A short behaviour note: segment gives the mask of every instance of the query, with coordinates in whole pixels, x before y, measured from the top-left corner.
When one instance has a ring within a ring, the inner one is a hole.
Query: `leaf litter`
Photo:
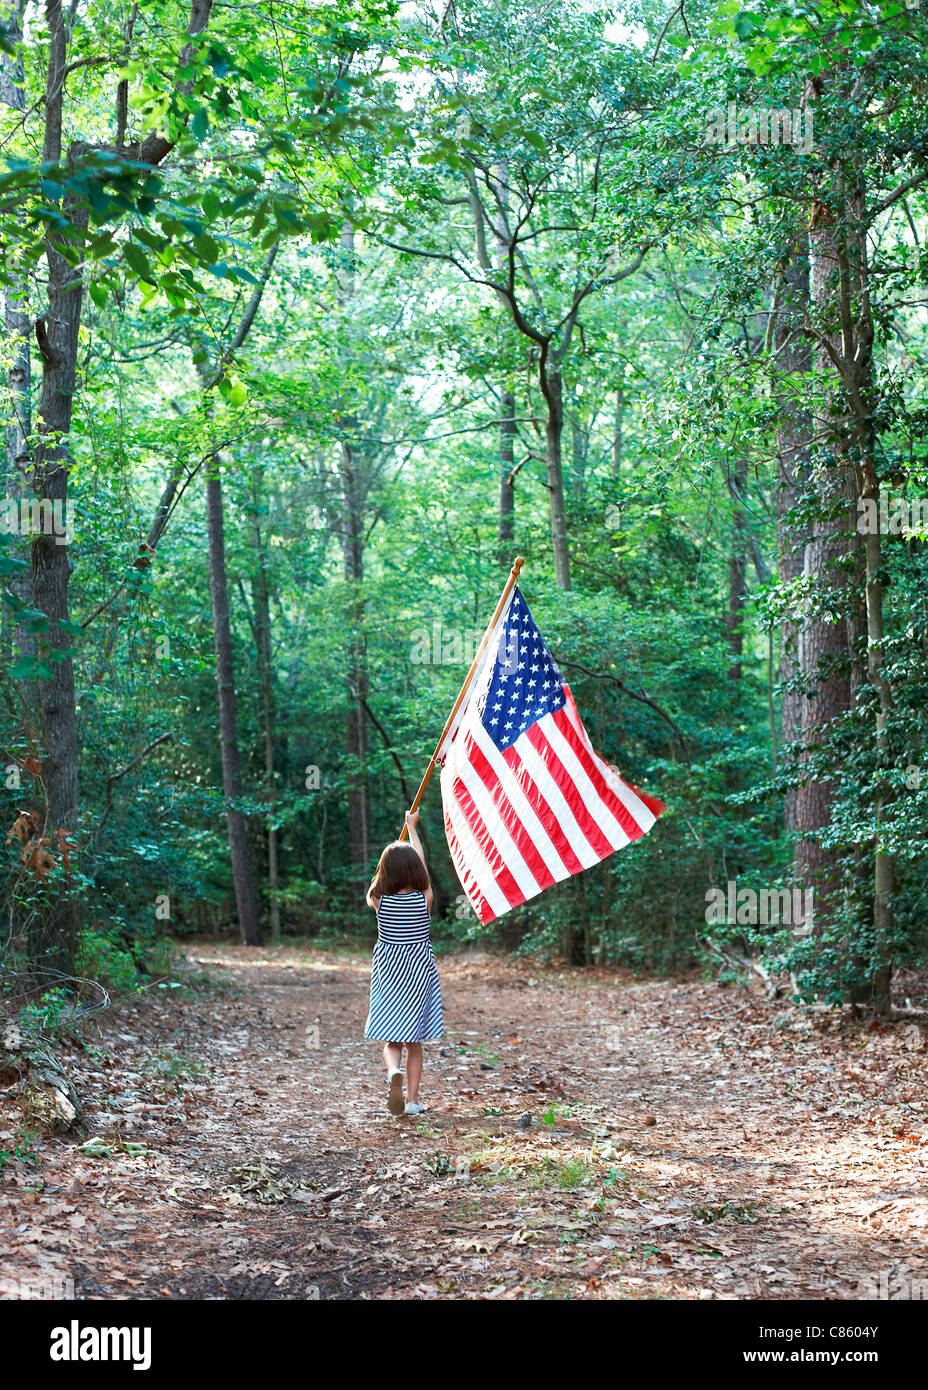
[[[925,1045],[911,1016],[866,1026],[846,1011],[805,1010],[768,999],[752,986],[726,989],[701,979],[642,982],[620,972],[559,970],[475,953],[441,958],[447,1036],[426,1048],[422,1116],[389,1117],[379,1048],[362,1038],[369,965],[363,956],[294,947],[253,950],[222,944],[192,951],[188,988],[124,1000],[86,1025],[64,1060],[84,1106],[85,1135],[30,1135],[15,1093],[0,1102],[0,1296],[95,1298],[380,1299],[684,1298],[695,1299],[856,1298],[869,1280],[928,1277],[928,1112]]]

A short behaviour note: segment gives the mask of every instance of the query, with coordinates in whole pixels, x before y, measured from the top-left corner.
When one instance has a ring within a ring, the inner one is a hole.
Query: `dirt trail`
[[[909,1021],[867,1031],[844,1017],[803,1014],[740,988],[703,983],[644,983],[465,954],[438,959],[446,1010],[446,1039],[426,1046],[425,1116],[394,1121],[387,1113],[377,1046],[360,1038],[367,1001],[368,958],[320,951],[199,946],[188,951],[191,983],[124,1003],[85,1032],[85,1047],[68,1061],[89,1109],[90,1152],[63,1140],[41,1141],[38,1167],[20,1161],[0,1176],[0,1296],[29,1285],[71,1280],[76,1298],[286,1299],[313,1298],[856,1298],[928,1283],[928,1129],[924,1029]],[[16,1119],[4,1110],[0,1130],[10,1135]]]

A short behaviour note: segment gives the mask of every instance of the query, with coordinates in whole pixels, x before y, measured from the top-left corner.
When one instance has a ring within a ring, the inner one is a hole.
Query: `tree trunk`
[[[884,626],[882,585],[880,577],[881,543],[879,530],[877,526],[865,538],[868,679],[878,695],[879,705],[876,721],[876,745],[881,773],[885,774],[891,763],[887,726],[893,707],[892,693],[883,669]],[[894,916],[891,900],[895,885],[894,859],[879,845],[879,827],[885,819],[891,794],[884,780],[876,805],[878,836],[874,859],[873,920],[875,940],[879,961],[871,976],[871,1001],[876,1012],[882,1015],[891,1014],[892,938]],[[879,516],[879,488],[871,452],[865,460],[863,497],[874,500]]]
[[[817,495],[817,518],[804,550],[803,576],[813,582],[817,602],[830,593],[828,608],[838,619],[830,622],[827,614],[810,613],[801,624],[797,646],[798,662],[805,690],[801,763],[807,762],[811,750],[825,735],[828,724],[846,714],[851,706],[849,630],[846,616],[851,600],[846,573],[840,566],[847,553],[851,498],[847,465],[839,441],[833,437],[831,458],[817,457],[811,479]],[[836,852],[823,850],[818,833],[829,824],[834,790],[829,782],[809,777],[796,791],[794,810],[797,832],[805,837],[796,844],[794,867],[796,882],[815,885],[816,896],[825,916],[836,899]],[[830,324],[836,317],[837,288],[834,279],[836,257],[833,225],[821,213],[810,235],[811,291],[814,310],[819,322]],[[824,419],[815,425],[833,430],[833,418],[841,412],[836,387],[828,394]],[[817,367],[828,376],[833,370],[826,348],[821,345],[815,353]]]
[[[578,410],[571,411],[571,429],[573,488],[573,493],[578,502],[582,501],[585,487],[585,474],[587,439]]]
[[[48,306],[46,315],[36,323],[36,335],[44,367],[37,411],[37,437],[34,455],[34,495],[60,505],[64,515],[71,458],[68,443],[77,370],[78,336],[84,285],[60,250],[79,239],[87,223],[87,212],[65,198],[63,225],[54,226],[45,242],[48,277]],[[53,837],[58,830],[73,835],[78,824],[78,741],[73,664],[69,652],[73,641],[58,624],[69,619],[68,587],[71,568],[68,544],[57,544],[58,537],[40,533],[31,542],[33,604],[49,619],[47,676],[37,681],[43,749],[42,782],[45,793],[45,834]],[[46,10],[49,34],[49,54],[45,103],[46,117],[43,157],[48,164],[58,165],[62,152],[62,118],[67,46],[61,0],[48,0]],[[80,921],[78,901],[64,888],[42,908],[35,944],[49,965],[67,972],[72,968]],[[73,146],[72,154],[80,154],[84,147]]]
[[[43,369],[36,415],[36,439],[33,455],[33,482],[36,499],[60,506],[62,518],[66,516],[71,429],[83,292],[82,276],[61,251],[80,255],[88,220],[88,209],[66,193],[61,204],[61,221],[49,222],[44,248],[48,270],[48,303],[34,327]],[[63,834],[73,835],[78,825],[78,737],[71,639],[61,624],[69,621],[68,585],[72,567],[65,538],[41,533],[32,539],[32,603],[46,614],[50,627],[43,643],[49,650],[44,662],[49,673],[36,681],[43,750],[42,781],[45,797],[45,832],[53,841]],[[45,0],[45,14],[48,38],[43,163],[53,168],[61,165],[68,39],[62,0]],[[33,943],[51,967],[70,972],[80,923],[79,904],[66,881],[39,909]],[[173,147],[173,140],[151,131],[142,142],[126,148],[132,159],[151,165],[159,163]],[[188,34],[200,34],[208,22],[213,0],[191,0]],[[68,148],[67,163],[72,167],[99,148],[76,140]],[[180,70],[188,62],[193,48],[188,44],[180,53]],[[188,93],[191,84],[180,83],[177,90]]]
[[[615,405],[612,450],[612,479],[617,479],[620,475],[623,453],[624,396],[624,383],[618,386],[615,393]]]
[[[786,386],[778,395],[777,434],[777,517],[778,577],[781,584],[791,584],[803,574],[805,536],[791,517],[797,498],[797,483],[807,476],[810,465],[810,442],[814,428],[807,408],[797,400],[794,386]],[[795,242],[785,267],[774,334],[777,367],[785,378],[810,373],[812,368],[812,347],[801,331],[809,311],[809,277],[808,238],[805,234]],[[801,692],[795,687],[799,673],[798,658],[799,629],[795,620],[785,619],[781,631],[780,657],[781,711],[781,742],[786,759],[799,755],[803,724],[804,702]],[[796,788],[790,787],[784,798],[784,826],[789,834],[797,832]]]
[[[272,944],[279,944],[281,936],[277,842],[274,813],[276,778],[274,752],[275,707],[271,653],[271,634],[269,589],[267,573],[267,555],[260,529],[259,508],[260,493],[263,489],[263,472],[259,472],[253,503],[252,525],[257,564],[252,583],[258,670],[264,726],[266,819],[268,868],[269,924]]]
[[[511,564],[514,535],[514,481],[510,481],[514,467],[514,443],[516,432],[514,395],[507,385],[500,397],[499,456],[500,473],[499,486],[498,546],[498,562],[505,567]],[[498,275],[503,275],[507,258],[508,162],[502,158],[496,165],[496,193],[498,204],[493,221],[495,266]]]
[[[13,353],[8,375],[10,421],[6,430],[7,495],[18,504],[29,493],[28,480],[31,461],[29,439],[31,432],[31,365],[30,342],[32,328],[27,306],[27,282],[13,276],[5,292],[5,327]],[[25,108],[24,69],[21,53],[16,58],[4,52],[0,57],[0,100],[14,111],[23,112]],[[2,614],[3,632],[0,648],[5,663],[12,664],[14,648],[20,658],[34,658],[35,648],[31,631],[9,619],[5,605]],[[6,13],[7,37],[14,48],[22,41],[22,21],[26,0],[15,0]],[[8,575],[7,587],[16,600],[27,605],[32,605],[31,575],[24,570]],[[33,711],[37,707],[34,681],[17,682],[26,710]]]
[[[563,482],[561,445],[563,429],[563,407],[561,374],[557,366],[547,366],[547,344],[540,353],[539,379],[547,408],[546,431],[546,462],[550,509],[552,542],[555,564],[555,576],[558,587],[564,590],[571,589],[565,502]]]
[[[841,578],[848,595],[842,606],[847,613],[846,634],[850,668],[847,698],[849,706],[857,686],[865,680],[874,688],[879,700],[875,731],[876,762],[883,772],[890,760],[886,727],[893,707],[892,694],[883,671],[883,598],[880,572],[881,542],[878,523],[860,540],[856,527],[859,497],[878,503],[879,490],[874,459],[874,386],[872,364],[873,329],[866,239],[867,229],[864,188],[852,161],[835,171],[831,205],[821,202],[814,207],[811,236],[813,297],[824,324],[829,352],[821,344],[820,366],[834,384],[828,395],[824,426],[829,430],[834,454],[830,495],[838,511],[846,498],[845,531],[851,539],[850,565],[846,556]],[[893,858],[880,845],[881,828],[891,791],[884,780],[875,805],[876,839],[874,846],[872,914],[875,949],[869,968],[870,1000],[878,1013],[888,1013],[891,1006]]]
[[[352,416],[343,421],[345,436],[342,441],[339,477],[342,508],[341,527],[344,577],[348,590],[348,618],[350,635],[346,679],[348,698],[345,731],[345,750],[350,766],[348,785],[349,811],[349,838],[351,861],[358,883],[365,878],[370,861],[369,805],[366,766],[368,748],[366,710],[369,688],[365,631],[366,605],[363,589],[363,514],[365,491],[361,467],[362,453],[357,420]],[[353,228],[346,221],[341,234],[341,246],[345,261],[345,269],[339,288],[339,303],[343,314],[349,317],[355,288]]]
[[[734,504],[732,512],[732,533],[729,564],[729,604],[726,624],[731,659],[728,671],[728,680],[740,682],[742,674],[743,624],[746,601],[747,542],[745,509],[742,502],[747,484],[747,462],[740,458],[734,466],[733,483]]]
[[[355,466],[355,453],[347,441],[343,445],[341,476],[343,512],[343,573],[349,587],[349,621],[352,634],[349,645],[347,681],[349,702],[346,718],[346,753],[353,766],[349,781],[349,827],[351,862],[361,878],[366,871],[370,857],[368,788],[365,767],[367,756],[367,722],[365,709],[369,692],[365,635],[364,631],[366,606],[363,591],[363,545],[360,483]]]
[[[514,443],[516,432],[514,395],[507,389],[502,392],[500,400],[499,452],[498,558],[501,565],[510,565],[514,534],[514,482],[510,481],[514,466]]]
[[[206,485],[209,579],[214,633],[221,755],[224,794],[227,804],[226,813],[235,900],[242,942],[247,945],[261,945],[256,896],[244,814],[235,803],[241,800],[243,792],[237,730],[235,679],[224,539],[223,502],[219,459],[214,458]]]

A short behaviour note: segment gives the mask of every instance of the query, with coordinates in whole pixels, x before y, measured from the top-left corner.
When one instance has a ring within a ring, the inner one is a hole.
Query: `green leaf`
[[[156,284],[156,279],[144,254],[136,243],[129,241],[123,248],[124,259],[132,270],[142,279],[151,284]]]
[[[215,239],[205,232],[194,239],[194,247],[200,258],[208,264],[213,264],[218,260],[220,252],[219,246]]]
[[[736,16],[733,26],[735,32],[739,38],[745,39],[749,37],[755,29],[761,28],[763,23],[758,17],[748,12],[743,11]]]

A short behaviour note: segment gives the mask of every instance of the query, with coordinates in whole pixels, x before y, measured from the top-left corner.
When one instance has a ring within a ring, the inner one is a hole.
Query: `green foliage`
[[[81,974],[92,980],[98,981],[121,993],[127,993],[139,988],[139,969],[137,960],[125,943],[125,936],[121,941],[114,930],[104,930],[95,926],[88,926],[80,933],[76,957],[76,969]]]
[[[0,1145],[0,1174],[8,1164],[14,1161],[18,1161],[37,1166],[40,1160],[37,1151],[38,1135],[20,1127],[17,1131],[17,1139],[12,1150]]]

